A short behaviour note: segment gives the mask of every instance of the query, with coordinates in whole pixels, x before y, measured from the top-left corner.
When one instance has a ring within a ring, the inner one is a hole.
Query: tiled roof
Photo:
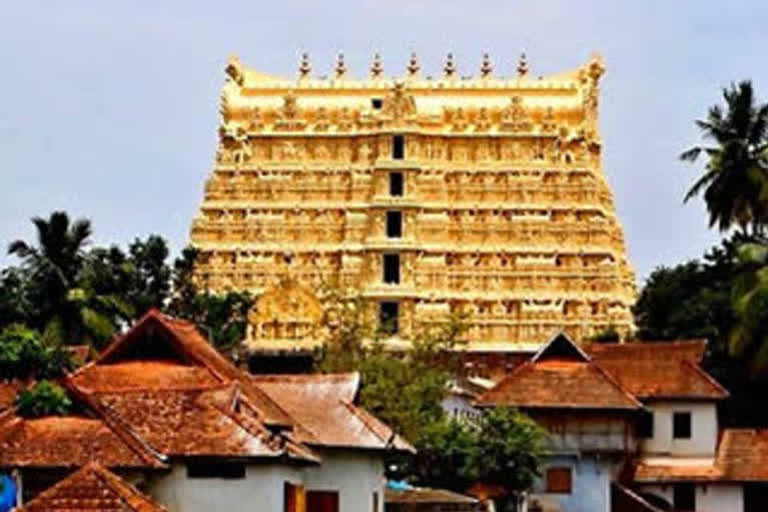
[[[216,388],[177,390],[162,390],[154,389],[95,393],[94,397],[123,423],[130,426],[131,430],[160,452],[172,456],[226,456],[249,457],[277,457],[284,454],[279,440],[262,427],[257,430],[238,421],[236,411],[232,410],[232,405],[237,399],[235,385],[224,384]]]
[[[12,406],[18,393],[25,385],[24,383],[18,380],[8,380],[4,381],[0,381],[0,412]]]
[[[475,504],[479,501],[475,498],[443,489],[438,489],[417,487],[399,490],[387,488],[385,491],[385,501],[387,504],[392,503],[414,503],[437,504]]]
[[[706,343],[703,339],[691,341],[627,343],[623,344],[593,344],[589,350],[591,358],[615,378],[622,386],[641,399],[673,399],[677,398],[694,399],[724,399],[728,394],[726,390],[698,366],[706,349]]]
[[[375,449],[393,448],[410,451],[412,447],[404,440],[398,436],[393,436],[391,429],[354,403],[360,377],[356,373],[324,375],[314,374],[288,375],[256,375],[251,377],[252,381],[275,401],[281,404],[296,421],[297,425],[296,434],[297,440],[308,444],[332,447],[353,447]]]
[[[165,508],[155,503],[148,497],[141,493],[137,489],[103,467],[95,463],[90,463],[41,493],[19,510],[23,512],[46,512],[50,511],[71,512],[117,511],[124,512],[166,512]]]
[[[280,426],[291,426],[291,419],[282,408],[249,382],[247,377],[236,367],[216,350],[199,331],[193,323],[168,316],[155,309],[151,309],[126,333],[115,340],[96,361],[96,365],[103,365],[131,359],[127,354],[135,356],[136,344],[146,333],[157,334],[158,328],[168,334],[164,339],[171,345],[169,349],[176,357],[183,357],[186,361],[207,367],[222,382],[235,380],[241,383],[242,390],[259,411],[261,419],[268,424]],[[155,345],[158,341],[158,336],[151,336]]]
[[[171,361],[127,361],[118,363],[99,365],[89,365],[75,372],[70,379],[71,383],[83,391],[116,392],[144,389],[170,389],[180,390],[214,386],[221,383],[206,367],[181,364]]]
[[[145,448],[128,434],[100,419],[77,416],[55,416],[36,419],[26,419],[14,416],[8,416],[0,424],[0,467],[75,467],[84,465],[93,460],[97,460],[107,467],[163,467],[161,460],[153,453]]]
[[[477,400],[479,406],[511,406],[525,408],[573,408],[596,409],[621,409],[632,410],[641,408],[641,404],[595,364],[588,362],[568,360],[547,359],[539,362],[528,362],[520,366],[490,390],[482,394]]]
[[[642,460],[635,465],[634,480],[639,483],[684,481],[757,482],[768,482],[768,429],[755,430],[749,429],[726,429],[722,433],[715,460],[701,461],[667,458],[669,459]]]

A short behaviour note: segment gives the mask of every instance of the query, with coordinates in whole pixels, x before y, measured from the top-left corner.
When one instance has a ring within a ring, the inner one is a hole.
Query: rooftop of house
[[[165,508],[158,504],[129,484],[97,463],[89,463],[80,469],[40,494],[21,508],[19,512],[75,511],[80,510],[151,512],[166,512]]]
[[[564,334],[560,334],[555,337],[528,361],[520,365],[494,387],[481,395],[477,400],[479,406],[495,406],[500,405],[524,408],[562,408],[632,410],[640,409],[643,405],[597,364]]]
[[[418,503],[441,504],[476,504],[480,502],[475,498],[447,490],[421,487],[413,487],[405,489],[395,489],[387,488],[385,492],[385,500],[387,504],[394,503]]]
[[[234,366],[214,349],[192,324],[171,318],[153,309],[125,334],[117,338],[99,358],[68,376],[63,382],[84,414],[77,417],[49,417],[33,420],[16,417],[11,409],[4,412],[0,424],[0,466],[75,467],[94,459],[107,467],[163,467],[171,457],[215,456],[251,458],[282,458],[310,464],[322,462],[315,447],[348,448],[372,450],[413,450],[408,443],[393,434],[389,428],[355,404],[359,379],[356,374],[251,377]]]
[[[736,429],[727,429],[722,432],[719,442],[716,457],[710,458],[658,457],[640,459],[634,467],[633,480],[638,483],[667,483],[679,481],[726,482],[768,482],[768,430]]]
[[[613,344],[593,344],[583,351],[564,334],[559,334],[528,360],[515,368],[512,372],[476,400],[479,406],[503,405],[530,408],[629,409],[640,409],[643,403],[653,400],[719,400],[728,396],[727,391],[699,366],[706,348],[706,340]]]

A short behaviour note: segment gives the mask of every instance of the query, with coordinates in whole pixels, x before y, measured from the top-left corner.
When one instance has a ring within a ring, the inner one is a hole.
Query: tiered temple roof
[[[440,77],[423,76],[417,57],[412,55],[401,77],[387,76],[380,57],[374,57],[367,79],[352,79],[342,55],[337,59],[330,77],[314,77],[309,57],[303,55],[296,78],[268,75],[245,67],[236,57],[229,60],[221,98],[220,137],[213,170],[206,184],[204,200],[190,230],[192,243],[202,251],[195,277],[212,291],[247,290],[261,298],[251,315],[248,342],[253,348],[320,341],[324,334],[318,326],[323,310],[322,286],[329,283],[357,290],[377,305],[380,319],[396,317],[398,336],[405,338],[457,311],[470,312],[469,349],[533,350],[562,328],[578,341],[614,326],[624,335],[633,328],[631,307],[635,299],[635,286],[610,188],[602,169],[602,142],[598,126],[598,83],[605,69],[598,55],[573,71],[537,78],[522,58],[513,77],[498,76],[489,57],[484,57],[477,76],[461,77],[455,60],[449,55]]]

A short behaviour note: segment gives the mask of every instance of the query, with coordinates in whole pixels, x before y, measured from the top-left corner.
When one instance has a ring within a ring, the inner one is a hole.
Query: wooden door
[[[339,512],[339,496],[337,491],[306,491],[306,512]]]

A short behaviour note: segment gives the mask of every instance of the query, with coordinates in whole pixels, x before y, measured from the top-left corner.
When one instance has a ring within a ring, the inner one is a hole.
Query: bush
[[[36,384],[33,388],[21,392],[17,397],[15,401],[17,412],[20,416],[27,418],[36,418],[44,416],[58,415],[61,416],[70,412],[72,408],[72,402],[64,388],[48,380],[42,380]]]
[[[28,379],[41,379],[59,377],[75,367],[70,355],[59,347],[49,347],[44,344],[38,332],[19,324],[14,324],[4,329],[0,334],[0,374],[3,378]]]

